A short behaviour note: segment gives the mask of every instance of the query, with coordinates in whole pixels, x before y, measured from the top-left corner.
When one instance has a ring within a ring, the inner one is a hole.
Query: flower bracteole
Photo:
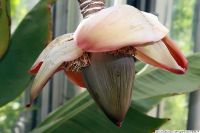
[[[186,72],[188,63],[186,59],[173,41],[167,36],[168,32],[167,28],[160,23],[155,15],[140,11],[132,6],[124,5],[109,7],[91,15],[90,15],[80,23],[74,34],[66,34],[59,37],[54,40],[45,48],[36,61],[30,71],[33,74],[37,74],[33,83],[31,91],[31,103],[38,94],[51,76],[57,71],[64,70],[67,76],[72,82],[81,87],[86,87],[98,105],[113,122],[119,126],[123,120],[130,104],[132,94],[133,82],[135,74],[134,69],[134,57],[150,65],[178,74],[182,74]]]
[[[44,50],[40,55],[29,72],[30,73],[37,73],[37,74],[32,85],[31,94],[31,101],[30,99],[31,103],[36,97],[43,87],[47,82],[52,75],[57,71],[64,69],[63,64],[64,66],[65,62],[69,62],[74,60],[78,58],[83,55],[83,50],[82,50],[74,44],[74,40],[73,39],[72,34],[66,34],[57,38],[50,43]]]

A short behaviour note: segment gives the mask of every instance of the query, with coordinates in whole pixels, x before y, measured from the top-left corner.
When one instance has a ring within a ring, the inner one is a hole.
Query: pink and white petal
[[[65,34],[60,36],[56,38],[50,43],[49,43],[39,56],[29,71],[30,74],[36,74],[41,66],[43,62],[48,55],[48,54],[54,47],[65,44],[66,43],[68,43],[68,41],[73,40],[73,34],[71,33],[67,33],[69,34]]]
[[[75,45],[73,40],[65,42],[61,45],[58,45],[55,47],[50,51],[49,52],[44,59],[42,64],[33,82],[31,89],[31,99],[30,101],[32,102],[40,92],[49,79],[59,68],[60,71],[59,67],[65,62],[72,61],[76,59],[82,55],[83,53],[83,52],[80,48]]]
[[[177,74],[181,74],[185,73],[186,69],[183,67],[178,63],[170,52],[170,51],[165,44],[161,41],[158,42],[151,45],[149,45],[142,47],[135,47],[136,49],[135,57],[140,60],[144,62],[154,66]],[[181,57],[175,57],[178,58],[183,58]],[[176,50],[175,52],[177,52]]]
[[[85,19],[80,23],[74,34],[74,38],[78,46],[86,51],[91,52],[102,52],[115,50],[127,46],[132,45],[134,46],[139,45],[143,45],[149,42],[156,42],[162,39],[169,32],[158,20],[155,16],[143,13],[137,9],[131,6],[127,5],[122,5],[120,6],[116,6],[104,9]]]
[[[160,37],[161,35],[162,37],[163,33],[167,33],[170,31],[160,22],[159,21],[158,17],[153,14],[142,11],[141,10],[142,14],[146,17],[147,20],[148,18],[148,22],[150,22],[152,26],[156,29],[155,32],[159,32],[156,34],[161,34]]]

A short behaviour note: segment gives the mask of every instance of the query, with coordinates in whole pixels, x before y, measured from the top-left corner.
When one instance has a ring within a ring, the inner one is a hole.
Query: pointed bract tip
[[[185,68],[176,69],[164,68],[167,70],[176,74],[185,74],[187,71],[187,67]]]
[[[29,103],[24,106],[27,108],[31,107],[31,105],[33,104]]]
[[[188,60],[186,60],[184,65],[183,68],[184,66],[183,71],[181,74],[185,74],[187,72],[189,65]]]
[[[30,98],[28,102],[26,103],[25,107],[28,108],[32,106],[33,102],[34,101]]]
[[[122,122],[117,122],[115,123],[119,129],[120,128],[122,127]]]
[[[183,69],[179,71],[180,72],[176,74],[185,74],[187,72],[187,68],[188,67],[184,68]]]

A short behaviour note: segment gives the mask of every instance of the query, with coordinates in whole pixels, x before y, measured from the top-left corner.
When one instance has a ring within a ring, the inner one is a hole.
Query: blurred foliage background
[[[0,109],[0,133],[12,133],[12,128],[14,127],[17,120],[20,114],[22,107],[22,106],[19,99],[16,99],[16,100],[12,102],[1,108]]]
[[[12,27],[12,31],[14,31],[15,30],[17,26],[23,18],[28,12],[38,1],[38,0],[31,1],[23,0],[12,0],[10,1],[11,7],[11,11]]]
[[[195,0],[189,0],[191,1],[185,0],[174,0],[172,17],[171,28],[170,34],[172,38],[176,41],[184,52],[184,54],[188,55],[192,53],[193,51],[193,46],[192,29],[194,9]],[[182,130],[186,129],[187,125],[188,107],[188,96],[189,95],[185,94],[183,95],[166,98],[163,101],[164,106],[163,108],[163,112],[161,113],[161,117],[170,118],[172,119],[166,124],[162,127],[162,129],[175,130]]]
[[[192,29],[193,9],[195,1],[196,0],[174,0],[173,9],[172,21],[171,28],[171,37],[179,44],[181,48],[187,55],[191,53],[192,53],[192,48],[193,44],[192,37]],[[164,102],[163,112],[161,113],[161,117],[170,117],[171,119],[172,120],[162,127],[162,129],[177,129],[175,130],[182,129],[186,129],[187,118],[188,108],[187,110],[188,102],[188,96],[186,95],[181,95],[179,96],[171,97],[164,99],[163,104]],[[14,101],[1,108],[0,109],[0,132],[7,133],[11,133],[14,125],[20,114],[22,105],[20,103],[20,98],[19,98]],[[12,28],[12,32],[13,32],[22,19],[26,14],[34,5],[38,1],[36,0],[32,1],[22,0],[11,0],[11,4]]]
[[[21,96],[15,100],[11,102],[5,106],[1,107],[0,110],[0,133],[10,133],[14,132],[12,130],[15,125],[15,124],[18,119],[18,118],[24,107],[25,106],[20,103],[22,103],[21,101],[23,94]],[[11,7],[11,17],[12,21],[11,26],[12,33],[14,32],[16,28],[23,18],[28,12],[38,1],[38,0],[31,1],[23,0],[12,0],[10,1]]]
[[[162,117],[169,118],[170,118],[170,121],[163,126],[162,129],[169,130],[186,130],[187,124],[188,105],[188,95],[184,94],[186,95],[181,95],[167,98],[163,100],[164,105]]]
[[[173,10],[171,26],[171,36],[179,45],[186,55],[190,54],[192,51],[193,44],[192,31],[192,27],[193,13],[194,8],[195,0],[189,0],[191,1],[183,0],[174,0],[173,6]]]

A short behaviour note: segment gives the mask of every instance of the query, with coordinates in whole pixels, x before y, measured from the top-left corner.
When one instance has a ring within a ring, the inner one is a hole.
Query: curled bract
[[[29,73],[34,74],[38,73],[37,74],[33,82],[31,90],[31,102],[33,101],[44,86],[52,75],[56,72],[64,69],[64,63],[75,60],[76,59],[81,56],[82,56],[83,52],[80,48],[75,45],[72,35],[73,34],[66,34],[59,37],[54,40],[45,48],[36,61],[30,70]],[[72,79],[72,81],[82,87],[84,87],[82,80],[78,80],[78,78],[81,78],[82,79],[80,74],[76,72],[66,72],[67,76],[68,74],[69,79]]]

